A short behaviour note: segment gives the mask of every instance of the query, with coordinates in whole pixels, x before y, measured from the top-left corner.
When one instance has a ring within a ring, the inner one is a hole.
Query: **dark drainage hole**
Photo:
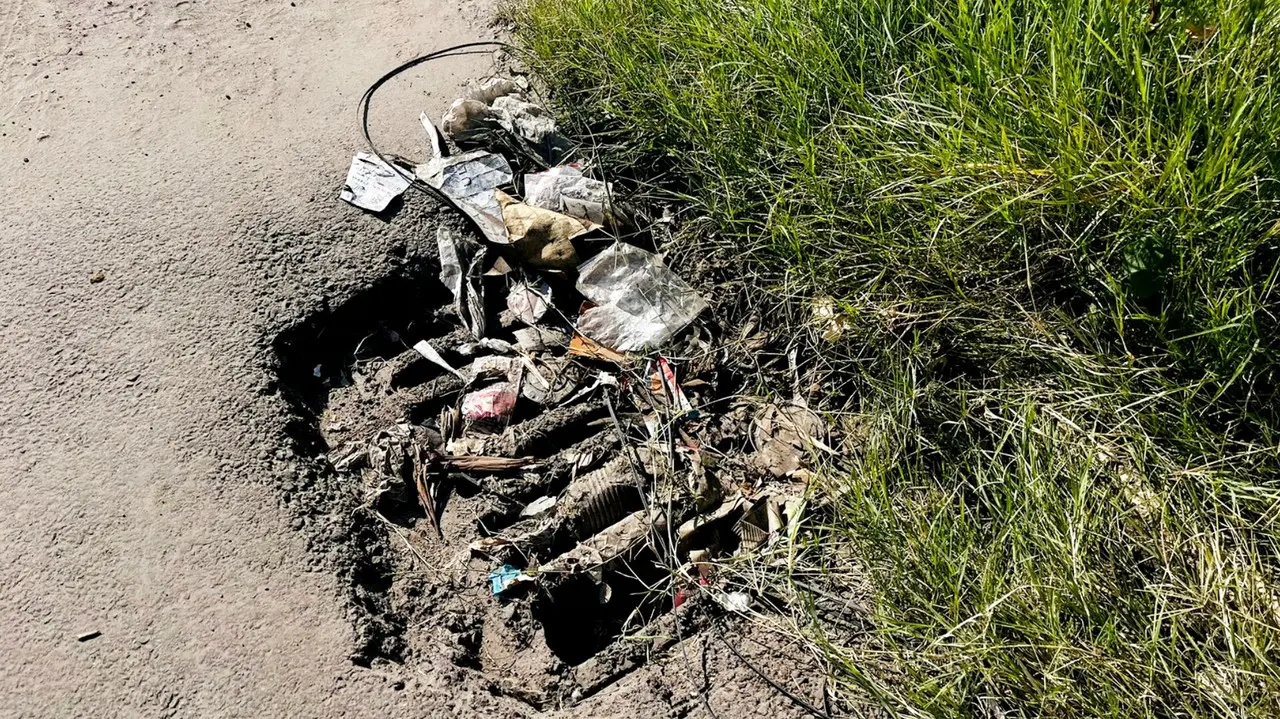
[[[547,648],[561,660],[571,665],[581,664],[606,649],[628,630],[635,630],[647,625],[656,617],[672,610],[672,599],[666,590],[669,573],[657,563],[653,552],[645,550],[617,570],[606,573],[600,585],[587,575],[572,576],[536,598],[533,605],[533,616],[543,626]]]

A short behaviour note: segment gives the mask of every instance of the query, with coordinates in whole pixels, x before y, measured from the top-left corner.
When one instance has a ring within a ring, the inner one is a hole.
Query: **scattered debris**
[[[489,241],[501,244],[507,241],[506,230],[503,226],[503,212],[496,198],[497,188],[510,184],[513,178],[511,167],[502,155],[481,150],[454,156],[435,158],[415,170],[418,179],[445,194],[476,223]]]
[[[416,343],[412,348],[425,358],[444,369],[457,376],[465,382],[469,379],[466,375],[461,372],[450,365],[429,342],[423,340]]]
[[[401,195],[411,184],[406,175],[385,163],[374,154],[361,152],[355,155],[350,166],[345,184],[340,194],[340,199],[362,209],[377,213],[385,211],[392,201]]]
[[[804,485],[817,450],[828,451],[826,422],[802,402],[772,403],[737,396],[739,372],[757,367],[739,356],[758,353],[770,340],[756,321],[720,342],[712,322],[694,324],[709,302],[656,254],[626,242],[594,243],[587,234],[617,222],[609,184],[587,176],[580,164],[551,160],[567,146],[549,113],[525,98],[519,82],[493,77],[450,106],[438,129],[422,115],[433,156],[414,171],[476,222],[479,234],[439,227],[440,280],[452,295],[451,308],[422,308],[421,319],[387,332],[392,348],[416,340],[412,350],[384,359],[369,351],[340,373],[328,363],[317,369],[332,397],[344,396],[343,415],[327,413],[321,426],[334,470],[359,478],[369,504],[421,544],[427,525],[444,541],[443,518],[454,542],[460,521],[473,520],[480,537],[467,544],[488,565],[488,593],[503,598],[509,630],[529,626],[511,617],[533,615],[550,646],[571,632],[607,643],[667,612],[653,586],[669,587],[676,607],[689,603],[748,613],[754,600],[724,562],[743,555],[778,553],[802,529]],[[848,321],[829,298],[814,304],[814,319],[827,335],[844,333]],[[475,602],[484,586],[458,586],[459,601]],[[588,654],[563,659],[576,672]],[[523,174],[522,200],[513,184],[516,170]]]
[[[519,320],[530,326],[536,325],[543,317],[551,305],[551,287],[544,281],[540,280],[532,283],[523,282],[516,285],[509,291],[507,298],[507,306],[515,316]]]
[[[584,312],[577,323],[579,331],[604,345],[621,352],[658,347],[687,326],[707,307],[706,301],[680,277],[665,267],[658,256],[629,244],[618,242],[579,267],[578,290],[597,306]]]
[[[99,637],[103,634],[97,630],[92,630],[78,634],[76,638],[78,642],[85,642]]]
[[[562,270],[571,269],[579,263],[579,257],[571,240],[592,230],[592,226],[574,218],[520,202],[499,190],[495,192],[507,233],[507,242],[512,246],[523,261],[531,267]]]
[[[486,319],[483,284],[480,270],[485,257],[485,250],[475,242],[442,224],[436,232],[441,266],[440,279],[455,297],[455,311],[465,327],[478,339],[484,337]]]
[[[526,174],[524,178],[526,201],[530,205],[561,213],[597,225],[611,224],[610,189],[605,182],[584,176],[580,168],[573,165],[561,165],[540,173]]]

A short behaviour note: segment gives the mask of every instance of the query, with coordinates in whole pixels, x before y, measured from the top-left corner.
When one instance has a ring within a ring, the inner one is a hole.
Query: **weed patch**
[[[849,566],[848,545],[872,580],[872,642],[835,642],[816,619],[804,631],[828,656],[847,695],[910,716],[1274,716],[1280,709],[1280,566],[1275,539],[1280,506],[1277,304],[1280,151],[1280,12],[1274,4],[1233,0],[1197,3],[1012,0],[949,3],[934,0],[531,0],[511,11],[533,68],[622,183],[677,201],[694,217],[673,252],[734,257],[763,304],[788,306],[793,330],[816,298],[830,297],[843,333],[812,353],[833,372],[827,391],[863,441],[850,462],[825,476],[836,513],[815,541],[797,548],[792,561],[837,574]]]

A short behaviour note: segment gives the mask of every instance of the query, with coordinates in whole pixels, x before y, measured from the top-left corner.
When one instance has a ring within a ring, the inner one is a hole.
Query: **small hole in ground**
[[[608,588],[608,600],[602,602],[602,587],[585,574],[569,578],[548,592],[539,595],[533,605],[534,618],[543,626],[547,647],[561,660],[571,665],[578,665],[602,651],[618,638],[628,626],[639,627],[672,608],[672,601],[666,592],[655,591],[654,587],[661,587],[669,573],[658,565],[652,552],[646,550],[616,571],[607,572],[603,579]]]

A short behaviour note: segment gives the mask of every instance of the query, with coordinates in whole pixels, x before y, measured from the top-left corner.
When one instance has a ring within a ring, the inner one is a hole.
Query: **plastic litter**
[[[488,578],[493,596],[497,596],[516,586],[533,580],[533,577],[510,565],[504,565],[494,569],[489,573]]]
[[[507,298],[507,306],[515,316],[527,325],[536,325],[546,313],[551,303],[551,288],[545,281],[539,280],[535,282],[528,282],[516,284],[509,292]]]
[[[382,161],[374,154],[361,152],[355,155],[349,169],[345,184],[340,194],[340,199],[360,208],[376,213],[384,211],[396,197],[400,196],[410,186],[410,181],[402,174]]]
[[[584,176],[578,167],[571,165],[561,165],[540,173],[526,174],[524,178],[525,202],[530,205],[547,209],[604,226],[610,218],[609,202],[610,188],[605,182]]]
[[[486,251],[477,243],[441,224],[437,231],[437,237],[441,267],[440,278],[453,295],[455,311],[465,327],[478,339],[484,336],[486,328],[483,284],[481,274]]]
[[[681,415],[693,414],[695,410],[676,378],[675,370],[665,358],[659,357],[656,363],[650,363],[651,390],[656,395],[671,402]]]
[[[462,400],[462,412],[465,419],[478,429],[495,431],[506,425],[510,418],[517,400],[517,392],[510,382],[502,382],[467,394]]]
[[[579,261],[572,239],[590,231],[594,226],[568,216],[519,202],[498,189],[495,194],[497,204],[501,206],[501,216],[506,228],[507,240],[526,265],[531,267],[550,269],[572,269]]]
[[[468,370],[472,382],[483,381],[495,379],[504,379],[510,382],[516,382],[521,369],[516,358],[505,356],[483,356],[475,359]]]
[[[556,505],[558,499],[554,496],[543,496],[531,502],[523,508],[519,515],[522,517],[531,517],[539,515],[549,510]]]
[[[577,289],[597,306],[586,310],[578,320],[578,330],[598,342],[620,352],[625,352],[658,347],[692,322],[707,306],[706,301],[684,280],[664,266],[659,256],[620,241],[579,267]]]
[[[522,92],[520,86],[514,81],[507,78],[495,77],[487,80],[467,92],[466,99],[475,100],[490,106],[497,98]]]
[[[420,180],[444,193],[475,221],[489,241],[501,244],[507,243],[506,230],[503,224],[503,212],[495,197],[496,188],[510,183],[514,177],[509,164],[503,156],[482,150],[477,150],[454,156],[434,158],[427,163],[416,168],[415,173]]]
[[[556,133],[556,122],[540,105],[526,101],[523,97],[507,94],[495,98],[491,106],[501,125],[510,132],[536,146],[541,145]]]
[[[604,346],[592,339],[581,334],[575,334],[570,341],[569,354],[586,358],[606,361],[618,364],[624,364],[629,360],[626,356]]]
[[[734,592],[729,592],[717,598],[718,601],[726,610],[739,613],[749,612],[751,601],[750,597],[746,592],[736,591]]]
[[[497,118],[486,103],[476,99],[460,98],[453,102],[443,115],[441,122],[441,131],[460,145],[471,143],[480,139],[489,133],[501,127]]]
[[[461,412],[469,427],[481,432],[495,432],[505,428],[510,419],[519,396],[524,369],[523,364],[512,357],[488,356],[477,358],[470,368],[472,381],[494,376],[503,377],[502,381],[465,395],[461,404]]]
[[[425,113],[421,113],[419,119],[427,134],[431,146],[432,158],[443,158],[445,155],[445,145],[443,136],[440,131],[431,121]]]
[[[511,343],[494,338],[483,338],[476,342],[472,343],[463,343],[456,348],[458,353],[464,356],[475,356],[482,350],[486,350],[500,354],[511,354],[515,352],[515,348]]]
[[[468,377],[460,371],[450,365],[428,341],[423,340],[416,343],[412,348],[425,358],[444,369],[457,376],[465,382],[468,381]]]

